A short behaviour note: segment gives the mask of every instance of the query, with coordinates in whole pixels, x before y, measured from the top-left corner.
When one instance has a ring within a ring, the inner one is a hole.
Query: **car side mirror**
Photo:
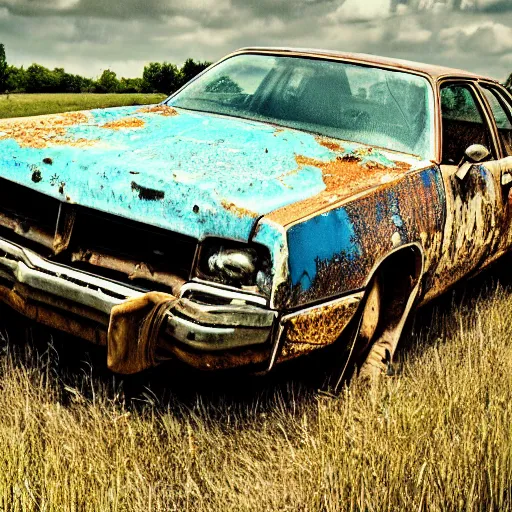
[[[486,159],[490,155],[490,151],[484,146],[480,144],[475,144],[468,147],[465,152],[465,159],[470,162],[474,163],[478,163]]]
[[[470,169],[473,164],[481,162],[488,158],[491,152],[484,146],[480,144],[473,144],[467,148],[464,154],[464,157],[456,173],[456,175],[459,180],[463,180],[466,176]]]

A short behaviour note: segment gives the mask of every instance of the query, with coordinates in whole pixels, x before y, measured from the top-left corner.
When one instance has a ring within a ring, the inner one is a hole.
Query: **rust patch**
[[[121,119],[114,121],[101,125],[101,128],[116,130],[127,128],[140,128],[144,127],[145,123],[142,119],[134,117],[126,117]]]
[[[361,164],[361,157],[371,152],[372,148],[350,154],[336,157],[332,160],[326,161],[300,155],[296,155],[295,159],[298,167],[288,174],[300,171],[303,167],[310,166],[319,168],[322,172],[325,189],[314,197],[305,200],[279,209],[267,215],[270,219],[284,226],[299,219],[314,213],[326,207],[332,207],[332,205],[370,188],[395,179],[410,169],[410,165],[403,162],[395,162],[395,167],[390,168],[376,162],[368,162],[364,165]]]
[[[12,290],[4,286],[0,286],[0,301],[4,303],[22,315],[36,322],[47,326],[73,335],[93,343],[100,345],[106,345],[106,331],[104,327],[95,321],[88,320],[88,312],[84,310],[74,311],[78,314],[86,316],[84,319],[71,316],[65,311],[61,311],[54,309],[52,304],[48,305],[31,300],[33,292],[21,286]],[[56,305],[57,307],[63,305],[59,301]]]
[[[350,297],[347,300],[317,308],[294,317],[287,322],[287,328],[286,343],[306,343],[314,345],[325,345],[333,343],[339,336],[354,314],[360,301],[359,298]]]
[[[18,235],[49,248],[53,247],[54,234],[43,230],[43,229],[30,225],[23,220],[0,212],[0,226],[1,226],[12,231]]]
[[[52,141],[51,145],[55,146],[64,145],[74,147],[91,147],[97,144],[98,140],[96,139],[88,139],[82,138],[78,139],[60,138],[61,139],[56,139]]]
[[[72,206],[62,203],[60,208],[53,245],[54,254],[58,254],[67,249],[71,240],[72,233],[76,217],[76,211]]]
[[[277,362],[279,363],[293,359],[294,359],[302,355],[308,354],[315,350],[317,350],[325,345],[314,344],[304,343],[299,343],[297,344],[285,344],[283,347],[280,355]]]
[[[152,268],[144,262],[124,259],[99,252],[90,250],[81,250],[81,249],[72,253],[71,258],[73,262],[78,261],[85,262],[97,266],[126,274],[130,280],[140,279],[163,284],[169,287],[174,294],[178,294],[185,280],[171,273],[158,271]]]
[[[158,363],[167,360],[173,355],[183,362],[197,369],[207,371],[225,370],[242,367],[248,367],[267,362],[270,355],[268,349],[256,350],[258,349],[236,349],[213,352],[195,352],[183,349],[177,346],[176,342],[171,338],[167,336],[162,336],[159,340],[156,349],[155,358]]]
[[[258,217],[258,214],[252,211],[238,206],[233,203],[223,199],[221,202],[223,208],[241,218],[246,217],[250,217],[254,218]]]
[[[157,106],[141,108],[137,110],[137,113],[153,113],[161,115],[167,117],[178,116],[179,114],[175,109],[166,105],[155,105]]]
[[[337,152],[344,152],[344,148],[338,143],[332,140],[321,137],[316,137],[316,141],[322,146],[332,151]]]
[[[31,178],[34,183],[38,183],[42,181],[42,174],[40,170],[41,169],[35,168],[32,173],[32,177]]]
[[[77,125],[89,122],[89,116],[82,112],[72,112],[58,115],[44,116],[40,116],[32,118],[12,119],[0,122],[0,132],[5,135],[1,137],[14,139],[20,147],[41,149],[60,144],[77,145],[83,144],[81,141],[70,141],[62,138],[66,136],[66,128]],[[89,146],[95,141],[87,141]]]
[[[360,302],[360,297],[349,297],[342,301],[316,308],[289,319],[285,324],[286,334],[284,345],[279,360],[286,360],[333,343],[338,339],[354,315]]]

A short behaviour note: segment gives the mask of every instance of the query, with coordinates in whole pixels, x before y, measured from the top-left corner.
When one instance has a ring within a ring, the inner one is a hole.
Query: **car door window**
[[[512,108],[505,101],[503,97],[496,89],[484,87],[483,90],[485,96],[491,108],[497,127],[500,139],[504,153],[509,156],[512,156]]]
[[[470,86],[462,84],[452,84],[441,87],[441,103],[443,134],[443,164],[456,165],[462,160],[465,151],[471,144],[480,144],[492,151],[491,139],[488,126],[478,106],[474,95]]]

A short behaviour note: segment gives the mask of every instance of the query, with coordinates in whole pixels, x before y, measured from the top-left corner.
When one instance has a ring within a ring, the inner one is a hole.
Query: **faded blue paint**
[[[338,255],[343,254],[349,259],[357,258],[361,254],[361,249],[355,238],[354,228],[348,215],[344,208],[340,208],[320,215],[300,224],[294,226],[288,230],[288,243],[290,254],[289,266],[292,285],[301,285],[302,290],[309,289],[316,275],[318,261],[330,261]]]
[[[318,143],[312,135],[289,130],[285,139],[277,136],[275,127],[265,124],[183,111],[176,117],[137,113],[137,107],[93,111],[90,122],[66,128],[66,137],[71,143],[42,149],[22,148],[12,139],[0,140],[0,176],[60,199],[116,214],[199,238],[211,235],[247,240],[256,217],[278,208],[315,195],[325,188],[320,170],[316,168],[298,169],[295,154],[304,154],[314,158],[329,158],[333,154]],[[127,117],[138,117],[146,123],[143,128],[104,129],[101,125]],[[157,201],[139,200],[138,187],[146,187],[164,193],[164,199]],[[35,166],[42,172],[42,181],[35,183],[30,179]],[[96,143],[89,147],[73,147],[73,142],[85,139]],[[43,165],[43,158],[52,158],[53,165]],[[59,183],[64,183],[64,194],[59,193]],[[222,205],[235,205],[240,210],[226,208]]]
[[[21,147],[12,139],[0,139],[0,176],[60,199],[147,223],[201,239],[207,236],[220,236],[247,241],[257,217],[279,208],[314,196],[325,189],[321,170],[313,166],[298,167],[296,155],[327,161],[339,155],[357,154],[363,165],[370,162],[393,167],[395,163],[379,151],[364,152],[364,146],[346,143],[344,153],[336,153],[321,145],[313,135],[293,130],[279,129],[264,123],[180,110],[178,116],[168,117],[153,113],[138,113],[139,107],[93,110],[89,122],[65,128],[67,145],[56,145],[43,149]],[[144,121],[144,127],[114,130],[101,127],[106,123],[134,117]],[[140,187],[157,190],[162,200],[140,200]],[[41,170],[42,181],[35,183],[31,179],[34,168]],[[94,142],[89,146],[76,148],[73,144],[84,140]],[[42,164],[44,158],[52,158],[53,165]]]
[[[263,217],[259,222],[252,240],[253,242],[261,244],[268,248],[270,252],[273,266],[272,271],[274,278],[274,282],[273,286],[274,290],[282,282],[286,280],[288,273],[288,256],[285,231],[282,227]]]

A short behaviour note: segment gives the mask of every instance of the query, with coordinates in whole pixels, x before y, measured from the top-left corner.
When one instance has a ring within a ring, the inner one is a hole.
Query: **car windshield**
[[[371,67],[310,58],[253,54],[241,54],[227,59],[212,68],[171,98],[167,103],[175,107],[268,122],[344,140],[352,141],[417,155],[427,158],[432,154],[432,115],[433,107],[432,90],[427,80],[417,75]]]

